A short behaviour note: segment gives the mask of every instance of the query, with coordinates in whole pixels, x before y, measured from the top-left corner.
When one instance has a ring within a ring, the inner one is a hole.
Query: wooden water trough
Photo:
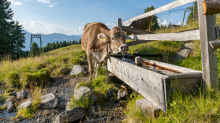
[[[150,109],[150,111],[146,111],[152,115],[153,114],[159,109],[165,112],[166,112],[167,107],[167,103],[171,98],[171,91],[181,91],[185,93],[189,93],[194,91],[201,87],[202,83],[202,72],[200,71],[195,70],[174,65],[157,61],[146,59],[140,57],[139,61],[141,62],[141,66],[139,66],[123,61],[118,58],[112,56],[108,59],[107,64],[107,69],[113,74],[143,96],[145,97],[145,99],[139,100],[137,100],[136,104],[145,108]]]

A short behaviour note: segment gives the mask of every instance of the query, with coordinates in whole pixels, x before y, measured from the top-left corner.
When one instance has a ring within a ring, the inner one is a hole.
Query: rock
[[[91,108],[92,111],[95,112],[100,112],[101,110],[101,106],[99,105],[93,105]]]
[[[82,66],[78,65],[74,65],[70,73],[70,75],[76,75],[80,73],[86,73],[86,72],[83,68]]]
[[[70,102],[67,102],[67,107],[66,105],[65,111],[67,111],[71,110],[70,106]]]
[[[127,89],[123,89],[125,90],[120,91],[122,90],[118,90],[117,97],[118,100],[126,99],[128,95]]]
[[[189,49],[182,49],[180,52],[173,56],[173,61],[178,60],[182,60],[187,58],[191,50]]]
[[[77,100],[79,100],[79,99],[88,95],[90,97],[90,101],[95,102],[99,101],[98,100],[98,96],[97,98],[96,94],[92,91],[93,90],[85,86],[81,86],[74,94],[74,98]]]
[[[15,97],[8,97],[10,98],[6,99],[5,104],[4,102],[3,106],[7,106],[7,105],[10,101],[13,102],[14,98]]]
[[[31,106],[33,102],[31,99],[28,99],[28,100],[24,102],[21,104],[20,105],[18,108],[18,109],[23,108],[27,108]]]
[[[7,103],[7,109],[9,113],[12,113],[15,108],[15,107],[12,101],[9,101],[8,105]]]
[[[49,93],[49,94],[42,96],[41,99],[42,100],[41,103],[41,108],[55,108],[57,106],[58,102],[58,100],[53,93]]]
[[[74,108],[70,110],[62,112],[58,115],[53,123],[60,123],[73,122],[78,120],[82,118],[85,114],[85,110],[81,107],[77,107],[75,108]]]
[[[20,90],[22,91],[17,92],[17,98],[23,99],[27,97],[28,97],[29,91],[25,90]]]
[[[1,95],[5,92],[3,90],[0,90],[0,95]]]
[[[60,70],[60,74],[61,73],[65,75],[69,73],[69,68],[64,68]]]
[[[113,96],[114,92],[114,91],[113,87],[112,87],[108,89],[106,95],[106,99],[108,99]]]
[[[9,97],[11,98],[6,99],[5,104],[4,102],[3,106],[6,106],[9,113],[13,112],[13,111],[15,108],[14,103],[13,105],[14,97]]]
[[[182,47],[182,50],[177,53],[177,54],[173,56],[172,61],[174,62],[176,60],[182,60],[187,58],[190,53],[191,49],[192,51],[193,46],[193,42],[187,42],[189,43],[185,43]]]

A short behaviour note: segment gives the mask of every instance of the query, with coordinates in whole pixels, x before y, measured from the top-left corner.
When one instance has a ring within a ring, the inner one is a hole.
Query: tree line
[[[0,0],[0,60],[9,55],[10,59],[17,59],[21,57],[23,57],[28,53],[24,51],[22,51],[22,48],[25,48],[24,44],[25,42],[25,33],[22,32],[24,31],[22,25],[20,25],[18,21],[15,21],[12,19],[14,14],[10,7],[11,2],[6,0]]]
[[[78,42],[74,40],[72,41],[66,41],[60,42],[56,41],[58,42],[49,43],[44,47],[42,47],[42,49],[39,47],[37,43],[33,42],[32,45],[31,50],[30,52],[32,56],[39,55],[41,53],[45,53],[59,48],[68,46],[76,44],[81,44],[81,38]]]

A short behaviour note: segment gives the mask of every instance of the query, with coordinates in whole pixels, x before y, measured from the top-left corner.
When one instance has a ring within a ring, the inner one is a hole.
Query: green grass
[[[19,59],[14,61],[9,60],[5,60],[0,62],[0,84],[5,82],[6,86],[6,90],[8,88],[15,87],[19,89],[24,88],[25,88],[27,84],[33,83],[37,83],[37,85],[43,84],[47,81],[48,81],[51,76],[57,76],[61,75],[60,70],[60,69],[64,68],[68,68],[70,69],[75,65],[83,65],[85,64],[85,60],[86,54],[82,49],[80,44],[75,44],[77,45],[73,45],[57,49],[39,56],[34,57],[22,58]],[[43,79],[39,79],[42,78],[43,76]]]
[[[114,95],[114,99],[116,99],[116,95],[117,89],[115,84],[111,83],[106,83],[105,75],[104,74],[108,72],[110,72],[105,69],[101,68],[100,67],[98,74],[98,76],[92,80],[92,83],[86,82],[80,82],[80,83],[76,89],[80,88],[81,86],[85,86],[91,88],[93,91],[97,96],[99,101],[97,102],[95,103],[97,104],[104,105],[108,102],[105,101],[106,97],[107,91],[109,88],[113,88],[115,94]],[[70,108],[74,108],[75,107],[80,106],[86,109],[87,109],[92,106],[93,102],[92,103],[89,99],[89,96],[84,97],[80,98],[82,99],[76,100],[73,95],[72,99],[71,97]]]

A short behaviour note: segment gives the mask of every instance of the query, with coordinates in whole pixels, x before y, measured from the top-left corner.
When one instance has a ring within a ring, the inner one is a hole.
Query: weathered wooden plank
[[[180,6],[190,3],[194,1],[197,1],[195,0],[177,0],[161,7],[156,9],[144,14],[137,16],[126,21],[122,23],[123,25],[127,23],[131,23],[130,22],[138,20],[146,17],[151,16],[153,15],[167,10]]]
[[[203,1],[203,14],[208,15],[210,15],[220,13],[220,1]]]
[[[170,41],[185,41],[194,40],[198,40],[200,39],[200,35],[199,30],[191,30],[193,31],[189,31],[174,33],[164,33],[154,34],[150,34],[134,35],[129,35],[125,38],[128,39],[132,39],[147,40],[156,40],[167,41],[165,40]]]
[[[199,71],[183,67],[179,66],[166,63],[153,60],[147,59],[142,58],[142,61],[148,63],[152,64],[159,67],[163,67],[167,69],[171,69],[182,73],[200,73],[201,75],[201,71]],[[174,75],[176,76],[179,74]],[[170,74],[169,76],[171,76]]]
[[[212,49],[216,50],[214,49],[220,48],[220,40],[215,40],[213,41],[209,41],[209,43],[212,48]]]
[[[154,34],[147,31],[139,29],[127,27],[126,26],[122,26],[122,30],[128,32],[138,34]]]
[[[218,90],[219,84],[218,77],[218,73],[217,56],[217,51],[212,49],[210,45],[209,46],[209,41],[212,41],[216,39],[215,30],[215,26],[214,15],[203,15],[203,1],[205,0],[199,0],[197,1],[198,11],[199,20],[200,36],[201,53],[202,61],[202,66],[203,76],[203,80],[206,86],[211,87],[214,89]],[[205,89],[205,86],[204,87]]]
[[[163,105],[161,105],[161,103],[164,104],[166,103],[164,96],[163,82],[161,80],[162,78],[166,78],[168,76],[153,72],[151,71],[141,67],[136,66],[113,57],[110,57],[107,62],[107,66],[108,70],[131,87],[142,95],[150,101],[156,106],[160,108],[161,109],[163,109]]]

